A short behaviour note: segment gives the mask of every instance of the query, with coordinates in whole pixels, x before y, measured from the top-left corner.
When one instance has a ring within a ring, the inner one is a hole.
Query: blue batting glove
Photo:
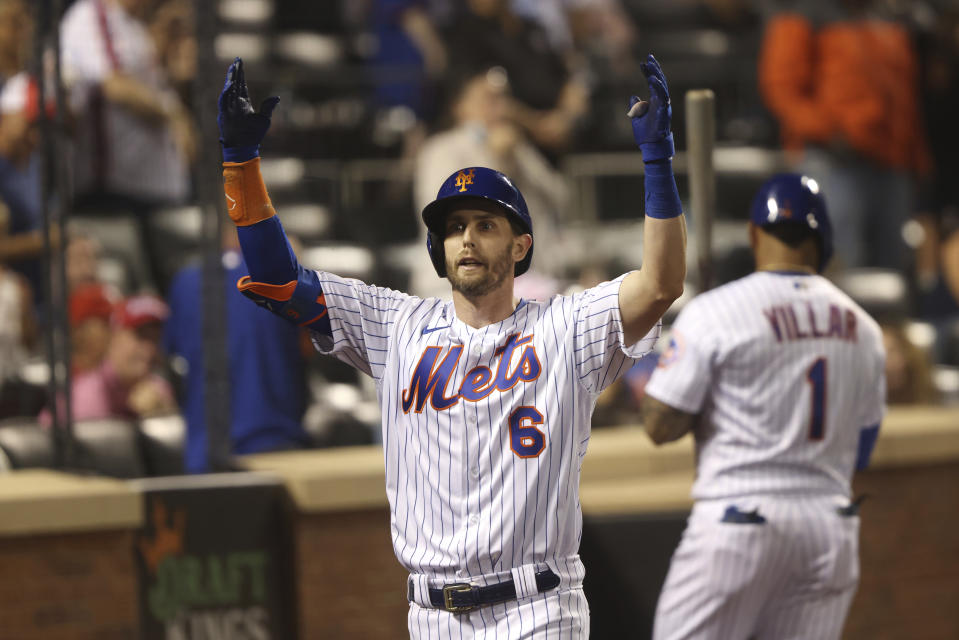
[[[653,162],[671,159],[675,152],[673,137],[670,129],[671,113],[671,104],[666,80],[661,68],[651,53],[640,67],[649,85],[650,97],[646,102],[635,96],[630,97],[628,115],[631,119],[634,137],[642,153],[644,162]]]
[[[259,147],[270,126],[272,113],[280,98],[273,95],[262,102],[259,113],[255,112],[250,100],[244,74],[242,60],[237,56],[228,69],[224,86],[218,101],[218,114],[217,121],[220,133],[220,141],[223,147],[223,157],[225,162],[245,162],[259,155]]]

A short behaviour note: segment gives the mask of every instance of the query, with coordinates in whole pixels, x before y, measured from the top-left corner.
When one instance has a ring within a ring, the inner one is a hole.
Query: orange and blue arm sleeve
[[[237,229],[241,250],[250,273],[237,283],[239,291],[259,305],[293,323],[332,336],[329,317],[318,275],[299,264],[270,200],[259,169],[259,157],[240,163],[224,162],[224,185],[228,212]]]

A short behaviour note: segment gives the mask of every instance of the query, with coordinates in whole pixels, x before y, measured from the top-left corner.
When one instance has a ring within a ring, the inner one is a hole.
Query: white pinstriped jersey
[[[659,334],[660,324],[634,346],[624,348],[618,300],[621,277],[572,296],[557,296],[546,302],[523,301],[508,319],[482,328],[471,328],[456,318],[452,302],[421,298],[320,272],[319,276],[330,314],[332,337],[314,334],[316,346],[375,378],[382,413],[384,456],[394,549],[400,562],[412,573],[448,579],[482,575],[534,563],[545,563],[567,580],[581,581],[583,570],[577,555],[582,525],[578,493],[580,469],[590,435],[590,420],[597,395],[633,364],[631,358],[650,352]]]
[[[767,272],[758,272],[696,297],[681,311],[673,327],[671,343],[645,390],[649,395],[682,411],[702,415],[694,431],[698,463],[693,498],[702,499],[771,494],[849,495],[860,429],[880,423],[885,405],[884,353],[879,325],[841,291],[822,276]]]

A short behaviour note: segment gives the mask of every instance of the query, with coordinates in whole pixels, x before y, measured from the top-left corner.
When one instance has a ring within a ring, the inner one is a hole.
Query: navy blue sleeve
[[[298,279],[300,266],[278,217],[274,215],[249,226],[237,226],[237,232],[244,260],[248,267],[251,281],[268,284],[284,284]]]
[[[856,471],[867,469],[873,450],[878,437],[880,425],[877,424],[861,429],[859,436],[856,465]]]

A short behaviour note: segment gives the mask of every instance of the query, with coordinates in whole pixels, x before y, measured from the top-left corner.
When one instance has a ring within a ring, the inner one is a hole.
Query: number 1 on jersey
[[[827,370],[825,357],[821,357],[814,362],[807,373],[807,380],[811,386],[811,415],[808,439],[818,441],[823,439],[825,431],[825,414]]]

